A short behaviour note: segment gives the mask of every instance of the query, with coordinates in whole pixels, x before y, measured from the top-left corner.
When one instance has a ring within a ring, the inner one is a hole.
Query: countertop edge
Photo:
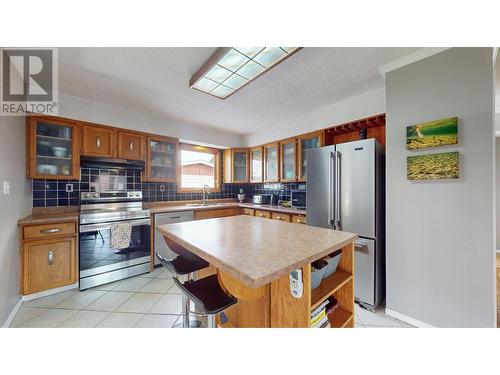
[[[238,272],[228,265],[197,247],[190,244],[174,234],[157,227],[163,235],[174,241],[208,262],[215,267],[228,274],[236,278],[251,288],[257,288],[268,284],[282,276],[287,274],[295,269],[303,267],[341,248],[354,241],[359,237],[357,234],[346,232],[352,234],[349,238],[323,250],[314,255],[284,268],[269,276],[265,276],[257,279],[254,279],[244,274]]]

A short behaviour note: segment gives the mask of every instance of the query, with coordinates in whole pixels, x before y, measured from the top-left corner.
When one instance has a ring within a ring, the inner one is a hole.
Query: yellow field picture
[[[448,152],[446,153],[431,154],[415,156],[411,156],[407,158],[407,176],[408,180],[428,180],[451,179],[455,179],[459,178],[459,152]]]
[[[410,150],[457,144],[458,142],[458,118],[456,117],[424,123],[407,127],[406,148]]]

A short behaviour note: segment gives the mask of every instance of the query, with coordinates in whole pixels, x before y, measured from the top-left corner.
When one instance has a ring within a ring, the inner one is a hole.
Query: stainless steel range
[[[114,192],[81,192],[81,203],[79,241],[80,290],[86,289],[140,274],[149,272],[151,267],[150,218],[150,211],[142,208],[142,191],[116,191]],[[117,223],[130,223],[132,227],[131,238],[129,247],[119,250],[112,247],[111,242],[111,226]]]

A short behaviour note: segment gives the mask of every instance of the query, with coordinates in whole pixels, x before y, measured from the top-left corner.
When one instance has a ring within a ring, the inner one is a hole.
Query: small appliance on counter
[[[279,203],[280,199],[278,194],[271,194],[270,197],[270,205],[275,206],[279,205]]]
[[[242,203],[245,201],[246,197],[246,196],[243,189],[240,189],[238,194],[237,195],[238,200],[241,204]]]
[[[260,195],[254,195],[253,198],[253,203],[256,204],[270,204],[271,199],[271,195],[269,194],[262,194]]]
[[[291,193],[291,205],[293,208],[302,209],[306,209],[306,190],[292,190]]]

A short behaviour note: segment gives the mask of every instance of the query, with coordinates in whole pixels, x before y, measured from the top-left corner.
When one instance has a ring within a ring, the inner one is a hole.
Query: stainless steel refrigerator
[[[309,225],[357,233],[360,237],[355,243],[355,299],[366,308],[373,310],[385,299],[385,189],[384,152],[382,146],[374,139],[367,139],[309,150],[306,152],[307,168],[307,195],[306,199],[307,223]]]

